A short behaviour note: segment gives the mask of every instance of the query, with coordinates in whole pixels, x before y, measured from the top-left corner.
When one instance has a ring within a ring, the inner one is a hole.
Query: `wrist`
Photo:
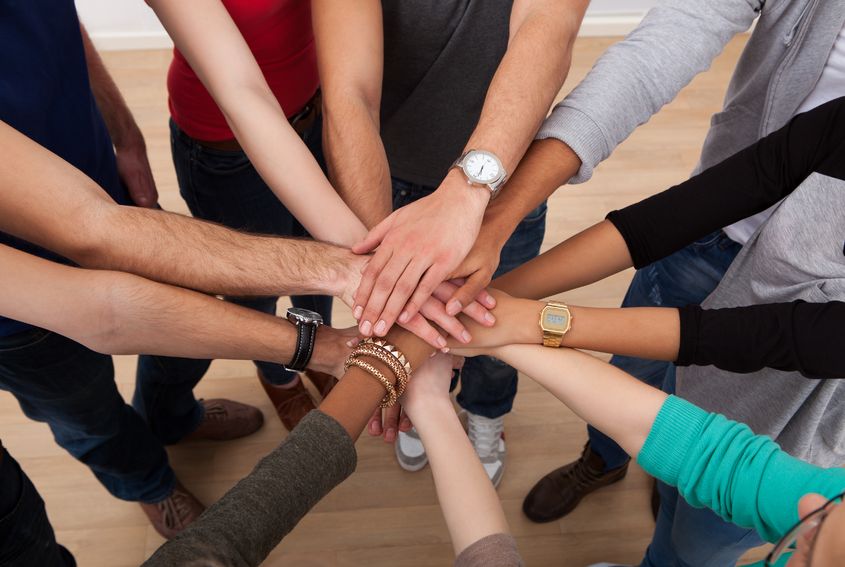
[[[540,319],[541,313],[546,304],[541,301],[537,301],[520,299],[517,312],[518,314],[518,320],[515,326],[515,339],[511,344],[543,344],[543,332],[540,326]]]
[[[455,411],[448,393],[442,395],[438,394],[423,394],[421,397],[418,393],[416,398],[412,404],[403,404],[403,408],[417,428],[424,430],[428,429],[429,424],[436,423],[441,423],[451,415],[455,416]]]
[[[309,363],[308,368],[337,377],[342,376],[344,372],[343,365],[350,350],[345,343],[344,337],[338,333],[330,326],[321,325],[317,330],[313,353]]]
[[[487,206],[491,199],[491,191],[486,187],[469,183],[464,173],[457,168],[452,168],[447,175],[441,184],[436,193],[447,197],[450,206],[464,206],[469,213],[476,213],[479,220],[483,218]]]

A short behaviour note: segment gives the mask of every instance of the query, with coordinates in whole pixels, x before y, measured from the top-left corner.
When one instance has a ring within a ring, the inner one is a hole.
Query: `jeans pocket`
[[[39,328],[35,328],[5,337],[0,337],[0,353],[5,353],[18,352],[36,346],[45,340],[53,334],[51,331]]]

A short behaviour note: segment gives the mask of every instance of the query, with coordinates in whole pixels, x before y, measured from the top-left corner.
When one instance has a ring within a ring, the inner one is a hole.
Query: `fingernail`
[[[363,307],[361,306],[356,306],[353,311],[353,316],[357,321],[362,316],[363,312]]]
[[[490,308],[494,308],[496,306],[496,302],[495,298],[491,295],[488,294],[485,300],[486,305]]]
[[[377,428],[375,423],[371,423],[369,427],[369,430],[370,434],[375,435],[377,434]]]
[[[403,311],[400,315],[398,319],[400,323],[407,323],[407,322],[409,318],[409,314],[407,311]]]
[[[395,439],[395,430],[393,429],[388,429],[385,435],[385,440],[389,442],[393,442]]]
[[[387,330],[387,326],[385,321],[383,320],[379,320],[376,325],[374,330],[376,335],[380,335],[380,336],[385,334]]]
[[[459,314],[462,309],[462,305],[460,301],[456,300],[451,300],[447,306],[447,313],[452,316]]]
[[[471,342],[472,338],[469,332],[465,330],[466,331],[462,331],[461,338],[464,343],[468,343]]]
[[[487,312],[484,317],[485,321],[492,324],[495,323],[496,319],[495,318],[491,313]]]
[[[442,348],[441,351],[444,354],[448,354],[449,352],[449,348]]]
[[[355,339],[350,339],[350,340],[346,342],[346,346],[351,348],[351,347],[355,346]]]
[[[447,343],[446,339],[439,335],[436,342],[441,349],[446,347]]]
[[[361,333],[367,336],[370,336],[372,331],[372,325],[369,321],[365,321],[361,324],[360,329]]]

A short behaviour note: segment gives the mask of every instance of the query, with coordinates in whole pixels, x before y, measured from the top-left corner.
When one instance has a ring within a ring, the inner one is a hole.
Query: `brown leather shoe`
[[[141,507],[158,533],[165,538],[170,539],[176,536],[203,513],[206,507],[177,480],[174,489],[166,499],[156,503],[140,503]]]
[[[262,427],[264,419],[263,415],[258,408],[230,400],[224,399],[199,400],[205,409],[203,419],[198,428],[188,435],[184,440],[229,440],[244,437],[253,433]]]
[[[588,442],[579,459],[549,473],[536,483],[523,502],[523,511],[530,520],[539,523],[550,522],[561,518],[573,511],[583,497],[595,490],[621,480],[626,475],[628,464],[604,473],[604,463],[601,457],[592,452]]]
[[[264,379],[263,375],[259,371],[259,381],[273,404],[280,419],[287,430],[291,431],[311,410],[315,409],[315,404],[299,378],[296,385],[290,388],[285,388],[271,384]]]
[[[332,375],[311,370],[307,370],[303,373],[312,383],[316,388],[322,399],[325,399],[333,388],[339,381]]]

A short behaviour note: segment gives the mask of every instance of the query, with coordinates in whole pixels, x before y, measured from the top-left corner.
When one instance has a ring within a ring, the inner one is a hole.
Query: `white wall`
[[[75,0],[81,18],[100,49],[132,49],[169,47],[171,43],[153,13],[143,0]],[[638,23],[642,16],[658,0],[592,0],[581,31],[581,35],[624,35]]]

